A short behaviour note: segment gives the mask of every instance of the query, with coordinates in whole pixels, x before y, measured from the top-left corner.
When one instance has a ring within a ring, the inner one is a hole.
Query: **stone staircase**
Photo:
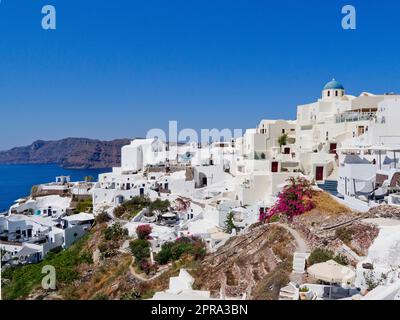
[[[288,285],[282,288],[281,289],[279,295],[279,300],[299,300],[299,289],[296,285],[295,283],[291,282]]]
[[[304,274],[305,272],[306,261],[309,255],[309,253],[303,252],[295,252],[293,256],[293,273],[298,274]]]
[[[335,180],[324,180],[326,181],[322,184],[318,184],[318,187],[327,192],[328,193],[332,194],[332,195],[336,196],[338,195],[337,188],[338,182]]]

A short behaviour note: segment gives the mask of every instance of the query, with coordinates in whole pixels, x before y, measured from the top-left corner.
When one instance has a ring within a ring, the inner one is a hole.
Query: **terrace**
[[[375,119],[376,117],[376,113],[372,111],[368,112],[360,111],[354,111],[350,112],[346,112],[338,114],[335,117],[335,123],[355,122],[360,121],[370,121]]]

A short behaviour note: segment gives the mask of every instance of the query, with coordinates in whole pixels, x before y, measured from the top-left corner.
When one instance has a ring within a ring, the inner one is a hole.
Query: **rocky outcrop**
[[[371,208],[368,213],[371,217],[382,218],[400,219],[400,207],[397,207],[389,205],[381,205],[374,208]]]
[[[245,295],[247,299],[251,299],[256,288],[278,265],[285,261],[291,261],[296,246],[293,238],[289,231],[279,226],[264,224],[251,229],[245,234],[232,238],[216,252],[207,256],[195,273],[196,282],[197,286],[203,290],[209,290],[216,296],[234,297],[239,298]],[[257,288],[257,291],[268,290],[268,288]]]
[[[121,155],[121,150],[122,146],[129,144],[131,139],[119,139],[111,141],[103,141],[84,138],[67,138],[56,141],[47,141],[39,140],[32,143],[31,145],[23,147],[17,147],[7,151],[0,151],[0,164],[56,164],[66,168],[108,168],[120,165]]]

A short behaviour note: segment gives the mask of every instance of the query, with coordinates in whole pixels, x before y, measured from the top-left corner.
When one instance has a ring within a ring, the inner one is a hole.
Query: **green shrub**
[[[93,258],[91,253],[87,251],[83,252],[80,256],[80,263],[93,264]]]
[[[76,208],[74,211],[75,213],[88,212],[92,212],[93,205],[92,200],[93,199],[89,198],[84,200],[79,200],[77,204]]]
[[[342,265],[348,265],[349,263],[348,259],[344,256],[340,254],[336,255],[333,259],[333,260]]]
[[[379,282],[376,278],[375,280],[374,273],[370,271],[366,273],[364,273],[364,276],[368,290],[369,291],[371,291],[380,285],[380,280]]]
[[[155,200],[149,204],[148,208],[149,208],[150,213],[154,213],[156,211],[164,212],[168,211],[170,207],[170,203],[169,200],[165,200],[157,199]]]
[[[331,251],[326,249],[319,248],[315,248],[311,253],[308,259],[309,266],[314,264],[328,261],[333,259],[334,255],[335,254]]]
[[[206,250],[204,242],[198,238],[192,237],[183,237],[178,239],[174,242],[168,242],[162,245],[161,249],[156,258],[156,261],[160,264],[165,264],[171,261],[175,261],[180,259],[184,254],[188,254],[192,256],[197,260],[202,258],[206,255]]]
[[[113,212],[115,216],[119,218],[123,216],[126,212],[127,213],[132,216],[134,216],[138,213],[143,209],[149,207],[152,202],[151,202],[150,198],[149,198],[145,196],[136,196],[131,199],[125,202],[119,206],[115,208]]]
[[[333,252],[329,250],[320,248],[315,248],[311,253],[308,259],[308,264],[311,265],[318,263],[327,262],[325,261],[333,260],[338,263],[344,265],[348,265],[349,263],[348,259],[344,256],[340,254],[339,254],[335,256]]]
[[[103,242],[98,245],[98,248],[101,254],[102,258],[108,258],[116,255],[118,251],[117,250],[119,247],[117,243],[110,241],[105,241],[107,242]]]
[[[156,260],[159,264],[167,264],[171,259],[172,261],[172,248],[174,245],[174,243],[172,242],[167,242],[163,244],[160,251],[157,255]]]
[[[98,214],[95,219],[96,223],[100,223],[98,224],[104,223],[109,221],[110,219],[107,213],[105,212],[101,212],[103,213]]]
[[[144,260],[150,256],[150,244],[147,240],[141,239],[137,239],[135,240],[130,242],[129,246],[132,253],[135,258],[135,260],[138,265]]]
[[[136,300],[140,298],[141,297],[140,292],[135,289],[132,289],[132,291],[125,293],[121,296],[121,300]]]
[[[115,217],[119,218],[126,213],[127,210],[126,210],[125,206],[121,205],[114,208],[113,213]]]
[[[353,235],[351,231],[347,228],[343,227],[344,228],[340,228],[335,231],[335,236],[340,239],[343,243],[348,244],[350,244],[353,238]]]
[[[120,223],[117,222],[112,225],[108,227],[104,230],[105,239],[108,240],[115,240],[113,241],[121,240],[128,236],[128,231],[127,229],[122,227]]]

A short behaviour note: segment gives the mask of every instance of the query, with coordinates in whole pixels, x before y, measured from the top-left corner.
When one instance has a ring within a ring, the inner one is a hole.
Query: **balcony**
[[[376,113],[374,112],[344,112],[346,113],[342,113],[335,116],[335,122],[338,123],[352,122],[363,121],[370,121],[376,119]]]

